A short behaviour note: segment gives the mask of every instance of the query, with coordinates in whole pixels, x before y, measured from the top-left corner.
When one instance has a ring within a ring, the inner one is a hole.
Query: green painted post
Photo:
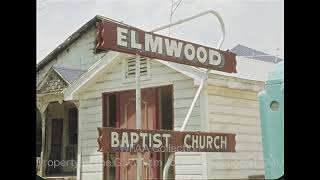
[[[275,69],[268,74],[268,78],[266,82],[265,90],[259,93],[260,115],[261,123],[262,139],[264,159],[265,177],[267,179],[276,179],[280,177],[284,174],[284,70],[283,61],[277,64]]]

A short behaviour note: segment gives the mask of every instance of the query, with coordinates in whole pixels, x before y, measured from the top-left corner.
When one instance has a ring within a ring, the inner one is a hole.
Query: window
[[[159,112],[160,110],[159,117],[160,115],[159,120],[160,118],[159,125],[160,129],[169,130],[173,130],[173,97],[172,86],[166,86],[162,87],[159,87],[158,89],[159,93],[158,97],[159,101]]]
[[[116,127],[116,94],[104,94],[103,97],[103,127]]]
[[[37,109],[36,122],[36,156],[39,157],[40,157],[41,153],[42,136],[42,121],[40,112]]]
[[[66,159],[71,160],[76,160],[77,158],[77,152],[78,134],[78,112],[77,108],[73,107],[68,109],[69,121],[69,144],[66,148]]]
[[[78,112],[77,108],[70,108],[69,111],[69,141],[69,145],[76,145],[77,143],[78,127],[77,123],[78,119]]]
[[[164,86],[158,88],[158,99],[159,105],[158,103],[159,114],[158,112],[159,118],[159,128],[163,130],[173,130],[173,87],[171,86]],[[162,162],[167,162],[170,153],[166,152],[163,152],[160,154],[160,158]],[[174,166],[170,166],[169,170],[168,179],[174,179],[175,170]],[[163,170],[165,163],[163,163],[160,169],[160,179],[162,179]],[[173,163],[174,165],[174,160]]]
[[[135,76],[136,66],[135,62],[136,60],[136,56],[132,56],[123,60],[123,80],[125,83],[130,82],[135,82]],[[141,80],[145,80],[150,79],[150,61],[148,58],[142,57],[140,59],[140,76]]]
[[[103,94],[103,106],[102,104],[103,112],[103,127],[116,127],[116,115],[117,99],[116,101],[117,95],[115,94]],[[110,165],[112,166],[104,166],[104,171],[107,175],[109,177],[105,177],[104,175],[104,180],[109,179],[115,179],[116,175],[116,169],[115,164]],[[112,163],[116,162],[115,159],[117,157],[116,153],[104,153],[103,156],[105,162],[112,162]]]

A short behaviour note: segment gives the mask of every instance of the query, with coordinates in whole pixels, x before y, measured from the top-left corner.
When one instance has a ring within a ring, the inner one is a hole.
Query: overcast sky
[[[177,0],[37,0],[37,62],[41,60],[75,31],[96,15],[108,17],[142,29],[148,31],[169,23],[172,1],[179,1]],[[222,17],[224,21],[226,29],[226,38],[221,49],[230,49],[236,45],[240,44],[275,55],[283,58],[284,50],[283,40],[284,34],[284,13],[283,0],[182,0],[179,6],[173,15],[172,22],[189,17],[198,13],[211,9],[217,11]],[[171,37],[193,42],[212,47],[216,47],[221,34],[220,26],[216,18],[210,14],[171,28]],[[163,30],[158,34],[168,35],[168,30]]]

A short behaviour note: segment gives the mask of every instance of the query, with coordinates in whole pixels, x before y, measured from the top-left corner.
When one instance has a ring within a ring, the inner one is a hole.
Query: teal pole
[[[258,94],[260,109],[261,130],[263,149],[265,176],[266,179],[276,179],[281,177],[284,173],[284,67],[283,62],[278,63],[275,69],[268,74],[268,78],[266,82],[265,90]]]

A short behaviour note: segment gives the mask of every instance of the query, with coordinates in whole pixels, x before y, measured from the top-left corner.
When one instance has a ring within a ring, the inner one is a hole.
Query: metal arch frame
[[[185,19],[177,21],[177,22],[166,25],[153,30],[151,30],[151,32],[155,32],[158,31],[189,21],[207,14],[211,14],[215,15],[218,19],[222,30],[222,35],[217,47],[219,49],[220,49],[225,38],[225,26],[222,18],[219,13],[213,10],[210,10],[203,12]],[[185,119],[182,126],[180,130],[180,132],[184,131],[189,120],[190,116],[192,112],[196,102],[202,90],[210,72],[210,69],[207,69],[206,73],[203,79],[202,80],[200,85],[193,100]],[[170,154],[164,168],[163,173],[163,179],[166,180],[167,178],[168,172],[170,165],[172,162],[174,157],[174,153],[170,153]]]

